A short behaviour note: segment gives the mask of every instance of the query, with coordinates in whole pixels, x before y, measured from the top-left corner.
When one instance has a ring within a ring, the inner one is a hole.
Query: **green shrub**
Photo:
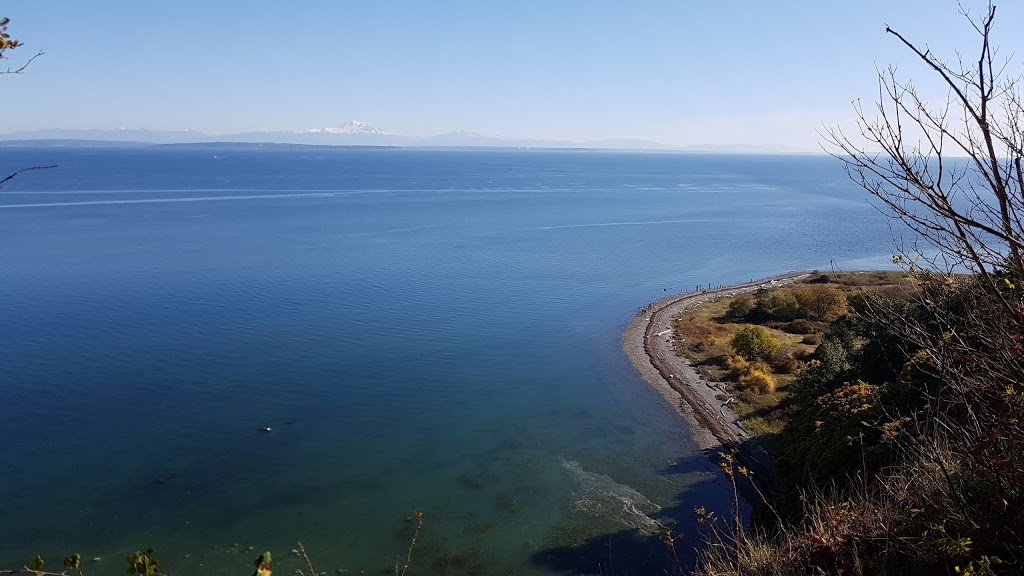
[[[792,295],[798,303],[800,312],[811,318],[822,321],[832,321],[847,313],[848,302],[845,292],[832,286],[817,284],[794,290]]]
[[[754,299],[748,295],[739,295],[728,304],[728,315],[733,318],[744,318],[750,313],[754,306]]]
[[[788,333],[795,334],[813,334],[823,332],[826,328],[820,324],[803,318],[799,318],[791,321],[781,326],[781,329]]]
[[[748,360],[760,359],[769,360],[773,358],[779,350],[780,344],[770,333],[766,328],[754,325],[744,325],[737,330],[731,341],[731,345],[735,352]]]
[[[791,374],[797,371],[800,362],[790,354],[788,353],[783,354],[781,353],[773,360],[772,365],[773,371],[780,374]]]
[[[801,315],[801,307],[796,297],[790,292],[773,292],[766,300],[766,307],[770,315],[781,320],[791,320],[797,318]]]

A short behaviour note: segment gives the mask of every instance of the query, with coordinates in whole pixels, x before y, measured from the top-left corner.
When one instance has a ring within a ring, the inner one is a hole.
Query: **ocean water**
[[[319,571],[384,574],[404,563],[417,508],[427,515],[410,574],[651,573],[669,561],[665,547],[636,535],[660,522],[678,522],[684,552],[700,543],[693,506],[730,507],[728,485],[699,452],[673,408],[636,375],[621,350],[621,332],[639,307],[669,293],[811,268],[883,267],[891,256],[889,226],[832,158],[811,156],[753,156],[522,150],[286,149],[224,146],[115,148],[0,148],[0,172],[36,164],[60,164],[58,169],[25,173],[0,190],[0,508],[0,568],[19,566],[37,552],[56,564],[68,552],[103,559],[86,573],[119,573],[126,552],[153,546],[166,571],[176,574],[241,574],[264,548],[273,551],[281,575],[305,565],[289,552],[302,540]]]

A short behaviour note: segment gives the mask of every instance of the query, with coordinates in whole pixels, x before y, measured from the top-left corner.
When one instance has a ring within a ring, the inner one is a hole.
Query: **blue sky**
[[[27,45],[10,55],[14,65],[37,49],[47,52],[21,76],[0,76],[7,107],[0,121],[0,133],[43,128],[106,128],[193,129],[218,133],[336,126],[354,118],[397,134],[428,135],[458,130],[513,137],[572,139],[639,138],[680,145],[745,143],[816,149],[822,123],[850,125],[852,100],[876,95],[876,67],[897,63],[905,76],[925,78],[927,72],[883,30],[886,24],[948,56],[958,47],[973,55],[976,45],[953,0],[761,1],[722,2],[681,0],[618,1],[332,1],[167,1],[110,0],[102,2],[19,0],[0,3],[0,14],[12,18],[10,31]],[[1024,2],[999,4],[996,39],[1005,54],[1022,51],[1010,28],[1024,22]],[[965,7],[983,11],[983,2],[964,0]]]

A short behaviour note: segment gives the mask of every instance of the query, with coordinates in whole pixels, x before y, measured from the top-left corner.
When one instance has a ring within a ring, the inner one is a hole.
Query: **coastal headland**
[[[774,468],[771,458],[749,431],[743,427],[738,416],[729,405],[725,388],[721,383],[709,380],[696,369],[689,360],[676,354],[673,338],[673,319],[684,310],[707,302],[755,291],[761,288],[773,288],[795,283],[811,275],[809,271],[799,271],[739,284],[678,294],[661,299],[642,308],[629,324],[623,335],[623,349],[638,372],[676,408],[690,426],[695,443],[707,453],[723,450],[733,450],[740,461],[763,478],[771,479],[774,475]]]

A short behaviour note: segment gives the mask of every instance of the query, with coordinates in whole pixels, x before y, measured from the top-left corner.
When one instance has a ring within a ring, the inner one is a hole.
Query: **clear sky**
[[[851,100],[877,95],[876,66],[898,64],[905,76],[926,77],[926,71],[884,31],[885,24],[947,56],[959,48],[973,57],[977,44],[953,0],[710,0],[558,1],[554,0],[308,1],[10,0],[0,3],[0,14],[11,17],[10,33],[25,43],[7,64],[16,64],[38,49],[46,52],[21,76],[0,76],[6,105],[0,118],[0,133],[45,128],[111,128],[190,129],[218,133],[334,126],[355,118],[390,132],[422,136],[458,130],[510,137],[571,139],[638,138],[680,145],[719,144],[766,144],[816,150],[821,124],[851,123]],[[1024,2],[1005,0],[998,8],[996,40],[1005,55],[1024,52],[1013,31],[1024,23]],[[963,0],[965,7],[981,12],[984,2]]]

